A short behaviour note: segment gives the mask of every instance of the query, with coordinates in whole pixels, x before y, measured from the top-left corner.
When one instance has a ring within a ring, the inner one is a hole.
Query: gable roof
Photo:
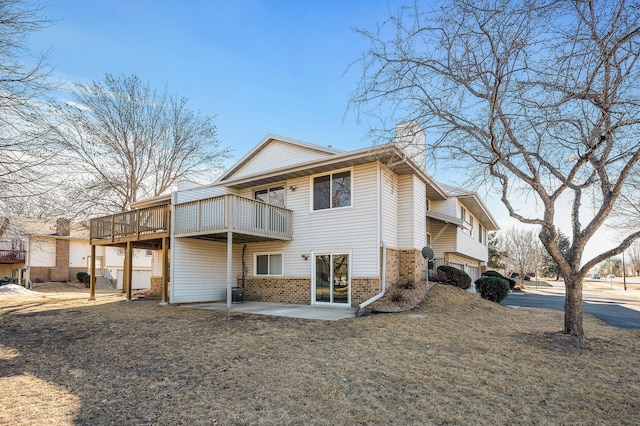
[[[253,159],[270,144],[274,141],[277,141],[323,155],[324,156],[329,156],[344,153],[344,151],[333,148],[330,146],[322,146],[285,137],[272,134],[269,134],[264,138],[251,150],[241,158],[227,171],[218,179],[219,182],[227,180],[240,170],[249,162]]]
[[[360,165],[378,161],[385,164],[399,175],[416,174],[427,184],[427,198],[437,200],[443,200],[447,198],[446,193],[432,177],[415,163],[397,144],[390,143],[388,144],[347,152],[342,151],[323,158],[299,163],[293,166],[283,167],[252,175],[235,179],[232,177],[224,181],[218,181],[217,183],[231,188],[240,189],[268,184],[284,180],[330,171],[335,169]]]
[[[495,219],[490,212],[485,204],[476,192],[467,189],[444,184],[439,185],[446,191],[448,196],[452,198],[457,198],[489,231],[499,230],[499,227]]]

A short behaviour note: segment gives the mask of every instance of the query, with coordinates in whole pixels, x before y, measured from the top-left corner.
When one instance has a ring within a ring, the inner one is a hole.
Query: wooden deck
[[[232,232],[234,241],[241,242],[275,240],[291,240],[293,235],[292,228],[293,211],[287,209],[267,204],[263,202],[235,195],[228,194],[220,196],[178,204],[175,207],[174,236],[179,237],[189,237],[225,241],[228,232]]]
[[[117,245],[129,242],[146,242],[150,243],[155,240],[158,241],[170,235],[170,204],[163,205],[139,209],[91,219],[90,224],[90,245]]]
[[[17,264],[25,262],[26,254],[26,250],[0,250],[0,264]]]
[[[233,232],[235,242],[278,240],[292,240],[292,226],[293,211],[287,209],[267,204],[263,202],[230,194],[175,205],[173,213],[170,203],[91,219],[90,226],[90,245],[114,245],[123,246],[129,242],[133,242],[135,248],[159,248],[162,238],[171,236],[171,215],[175,213],[174,224],[174,236],[179,237],[187,237],[225,241],[229,232]]]

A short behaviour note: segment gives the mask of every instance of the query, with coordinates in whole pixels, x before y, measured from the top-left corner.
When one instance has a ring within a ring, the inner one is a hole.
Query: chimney
[[[65,218],[58,218],[56,221],[56,235],[63,236],[69,236],[70,234],[70,220]]]
[[[396,125],[396,137],[394,142],[406,152],[407,156],[413,160],[421,169],[426,169],[426,135],[416,121],[410,121]]]

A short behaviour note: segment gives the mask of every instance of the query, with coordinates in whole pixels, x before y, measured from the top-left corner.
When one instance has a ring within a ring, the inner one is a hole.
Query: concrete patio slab
[[[327,320],[331,321],[355,317],[355,309],[350,307],[309,305],[299,305],[282,303],[262,302],[247,301],[245,302],[233,304],[229,311],[225,302],[218,302],[202,304],[189,305],[183,306],[189,308],[236,312],[239,313],[245,313],[307,319],[322,320]]]

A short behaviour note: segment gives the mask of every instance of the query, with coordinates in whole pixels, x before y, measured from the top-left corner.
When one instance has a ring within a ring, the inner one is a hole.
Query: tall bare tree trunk
[[[565,311],[565,319],[564,332],[576,337],[581,340],[584,338],[584,333],[582,323],[582,314],[583,310],[582,299],[582,292],[583,286],[582,279],[574,275],[565,278],[565,286],[566,292],[564,309]]]

